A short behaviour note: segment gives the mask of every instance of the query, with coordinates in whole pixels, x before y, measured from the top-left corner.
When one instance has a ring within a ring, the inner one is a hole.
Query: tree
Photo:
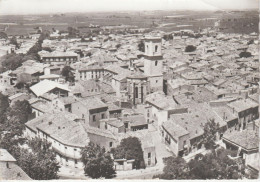
[[[38,40],[38,42],[41,46],[43,42],[43,40],[44,40],[49,38],[50,36],[50,32],[45,30],[45,31],[42,32]]]
[[[88,146],[85,146],[85,148],[81,150],[81,155],[82,155],[81,159],[84,165],[84,170],[85,174],[93,178],[100,178],[102,177],[107,178],[111,178],[115,176],[115,171],[113,167],[113,161],[108,153],[106,153],[104,148],[102,148],[98,145],[93,144],[95,143],[90,142]]]
[[[33,54],[37,54],[38,52],[42,50],[41,44],[37,42],[35,45],[28,50],[27,55]]]
[[[138,50],[142,52],[145,52],[145,46],[143,41],[142,41],[138,43]]]
[[[165,34],[163,37],[164,40],[168,41],[173,39],[173,38],[172,34]]]
[[[185,52],[194,52],[196,49],[196,47],[192,45],[188,45],[187,47],[186,45]]]
[[[21,66],[23,62],[23,54],[19,54],[11,53],[13,54],[9,54],[2,57],[2,66],[4,71],[10,70],[14,70]]]
[[[68,35],[69,33],[68,37],[73,38],[77,37],[78,33],[79,35],[79,30],[75,28],[71,27],[68,27]]]
[[[52,49],[49,47],[43,47],[42,50],[50,52],[52,52]]]
[[[23,124],[27,122],[29,118],[32,113],[32,109],[31,106],[27,100],[19,101],[20,100],[16,101],[12,107],[7,111],[7,117],[17,116],[15,117],[19,118],[19,122]]]
[[[65,77],[65,80],[70,82],[74,82],[75,78],[74,77],[74,73],[73,75],[72,68],[69,66],[64,66],[64,67],[61,72],[61,75]]]
[[[254,39],[252,39],[248,41],[247,44],[247,45],[254,44]]]
[[[239,54],[240,58],[247,58],[252,56],[250,52],[242,52]]]
[[[166,179],[168,180],[175,179],[188,179],[188,166],[186,162],[183,158],[179,157],[175,157],[171,156],[172,157],[165,158],[163,159],[165,166],[163,170],[163,174],[157,175],[152,178]]]
[[[4,32],[0,32],[0,38],[3,39],[8,39],[8,35]]]
[[[190,171],[189,170],[189,175],[191,179],[242,179],[245,173],[245,168],[242,160],[241,159],[235,160],[229,158],[228,155],[232,155],[232,151],[230,154],[230,151],[223,149],[219,149],[219,150],[209,153],[204,156],[200,154],[196,155],[195,159],[190,160],[188,164]]]
[[[0,92],[0,123],[3,123],[4,121],[4,117],[5,113],[9,106],[8,96],[5,95]]]
[[[121,44],[117,44],[116,47],[118,50],[121,46]]]
[[[124,139],[119,143],[121,144],[112,150],[111,151],[113,154],[115,159],[123,159],[123,158],[128,160],[133,159],[135,159],[133,166],[135,169],[145,168],[144,158],[143,157],[143,153],[140,140],[138,138],[134,137],[129,137]]]
[[[206,124],[205,122],[204,129],[203,140],[202,142],[204,145],[206,149],[214,149],[216,137],[216,135],[219,131],[219,123],[216,123],[214,119],[210,119]]]
[[[56,155],[55,154],[52,150],[51,148],[51,144],[38,138],[36,138],[28,142],[30,149],[31,147],[32,151],[31,153],[28,149],[20,149],[20,153],[17,162],[18,164],[32,179],[37,180],[44,180],[57,179],[59,178],[57,173],[58,173],[60,167],[56,159]]]
[[[10,44],[12,44],[16,46],[16,48],[19,48],[19,45],[15,36],[11,36],[13,37],[10,39]]]

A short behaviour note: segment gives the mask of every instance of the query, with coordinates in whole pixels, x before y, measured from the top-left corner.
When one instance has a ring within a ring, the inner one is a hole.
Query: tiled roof
[[[257,149],[258,151],[259,145],[259,138],[256,133],[259,131],[250,130],[252,129],[248,129],[246,130],[240,131],[226,132],[223,137],[223,141],[224,140],[228,141],[242,147],[243,149],[248,150],[253,149]]]
[[[13,163],[9,163],[9,168],[6,167],[6,163],[2,162],[0,162],[0,176],[1,180],[32,180],[17,164]]]
[[[87,134],[79,121],[75,120],[79,118],[77,116],[68,112],[58,112],[50,114],[45,114],[30,121],[25,124],[28,126],[30,126],[30,128],[37,128],[43,131],[48,134],[52,137],[64,144],[81,147],[88,145],[89,139]]]
[[[30,89],[34,92],[36,96],[40,96],[54,89],[54,88],[58,88],[63,90],[70,91],[67,86],[63,85],[53,81],[48,80],[44,80],[30,87]]]
[[[179,138],[180,137],[186,135],[190,134],[189,133],[188,131],[181,126],[171,120],[169,120],[163,123],[163,127],[177,142]]]
[[[92,110],[90,109],[95,109],[99,108],[108,107],[106,104],[99,99],[95,97],[91,97],[89,98],[85,98],[78,101],[80,102],[84,105],[85,105],[87,109]]]
[[[0,149],[0,162],[14,162],[17,160],[5,149]]]

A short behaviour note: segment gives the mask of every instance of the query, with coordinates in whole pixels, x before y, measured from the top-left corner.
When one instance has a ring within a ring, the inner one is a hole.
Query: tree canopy
[[[185,52],[194,52],[196,49],[196,47],[192,45],[188,45],[187,47],[186,45]]]
[[[214,121],[216,120],[212,119],[210,120],[206,123],[205,123],[204,127],[203,142],[202,142],[204,145],[206,149],[214,149],[215,145],[216,135],[219,131],[219,124]]]
[[[73,82],[75,78],[73,72],[72,73],[72,68],[69,66],[64,66],[61,72],[61,75],[64,76],[66,81]]]
[[[180,157],[175,157],[171,156],[163,159],[164,162],[166,167],[164,167],[163,172],[163,174],[157,175],[152,178],[166,179],[168,180],[175,179],[189,179],[189,177],[187,174],[188,169],[188,165],[184,159]]]
[[[138,50],[142,52],[145,52],[145,46],[143,41],[142,41],[138,43]]]
[[[19,48],[19,45],[15,36],[11,36],[13,37],[10,39],[10,44],[12,44],[16,46],[16,48]]]
[[[0,92],[0,123],[3,123],[4,121],[4,117],[5,113],[7,110],[9,106],[8,96],[5,95]]]
[[[144,158],[143,157],[143,153],[140,140],[138,138],[134,137],[130,137],[123,139],[120,143],[120,145],[110,151],[113,153],[115,159],[123,159],[123,158],[128,160],[132,159],[136,159],[135,160],[133,164],[133,167],[137,169],[144,168],[145,168]]]
[[[243,159],[232,159],[228,156],[234,156],[234,152],[221,148],[223,149],[217,149],[216,151],[212,151],[205,155],[197,154],[194,159],[191,159],[188,163],[179,157],[169,157],[164,160],[165,166],[162,174],[160,175],[154,176],[154,178],[167,179],[225,179],[242,179],[245,174],[245,167]]]
[[[8,35],[4,32],[0,32],[0,38],[3,39],[8,39]]]
[[[32,141],[28,141],[24,138],[23,131],[25,127],[24,123],[27,122],[29,117],[31,113],[31,107],[28,101],[16,101],[13,105],[9,106],[8,102],[7,97],[0,93],[1,115],[2,116],[0,124],[0,144],[1,148],[7,149],[16,159],[18,164],[32,179],[41,180],[58,179],[57,173],[59,169],[59,166],[56,160],[55,155],[51,149],[51,144],[46,142],[39,139],[33,139]],[[27,142],[31,151],[21,147]]]
[[[60,167],[56,159],[55,153],[53,152],[51,148],[51,144],[38,138],[36,138],[28,142],[29,146],[32,150],[32,152],[31,152],[27,149],[20,148],[19,153],[16,154],[17,162],[18,164],[32,179],[37,180],[43,180],[58,179],[58,172]]]
[[[239,54],[240,58],[247,58],[252,56],[250,52],[242,52]]]
[[[81,159],[84,165],[84,170],[85,174],[93,178],[102,178],[100,177],[107,178],[112,178],[114,177],[116,173],[113,167],[113,161],[110,156],[110,154],[106,152],[104,148],[102,148],[98,145],[93,144],[95,143],[90,142],[88,146],[84,146],[86,147],[81,150],[81,155],[82,155]]]

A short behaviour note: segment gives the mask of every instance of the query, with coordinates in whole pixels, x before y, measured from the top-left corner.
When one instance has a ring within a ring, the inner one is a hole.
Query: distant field
[[[61,30],[66,30],[68,26],[77,27],[82,27],[87,26],[90,24],[97,24],[101,26],[106,26],[127,25],[136,26],[140,28],[153,28],[169,32],[182,29],[189,29],[197,31],[200,28],[213,27],[216,20],[221,20],[220,26],[222,27],[224,32],[235,33],[245,33],[258,32],[258,27],[259,17],[257,11],[235,12],[208,12],[180,11],[176,12],[172,11],[144,11],[142,12],[127,12],[93,13],[71,13],[63,15],[41,15],[19,16],[13,16],[9,15],[0,17],[0,29],[3,29],[8,26],[6,33],[10,35],[16,35],[27,34],[33,31],[35,27],[40,26],[44,29],[50,30],[53,28]],[[81,31],[88,31],[85,29]]]

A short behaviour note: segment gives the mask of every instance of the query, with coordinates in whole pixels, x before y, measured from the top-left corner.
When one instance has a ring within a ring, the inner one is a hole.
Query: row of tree
[[[49,37],[49,32],[47,31],[43,31],[45,32],[42,32],[37,42],[30,48],[26,54],[18,54],[14,53],[8,54],[2,57],[0,72],[4,72],[8,70],[14,70],[21,66],[23,62],[27,61],[28,60],[35,60],[40,62],[40,57],[38,53],[39,51],[44,50],[51,51],[51,49],[49,48],[42,48],[42,44],[43,40]],[[12,37],[10,41],[10,43],[16,45],[16,44],[19,46],[17,42],[16,37]]]
[[[197,154],[194,159],[191,159],[188,163],[183,158],[179,157],[169,157],[164,159],[165,166],[162,174],[160,175],[154,176],[154,178],[165,179],[171,180],[172,179],[242,179],[245,174],[245,168],[243,160],[241,159],[234,160],[228,157],[234,155],[234,152],[224,149],[217,149],[219,150],[209,152],[207,155]]]
[[[39,180],[58,179],[58,175],[59,166],[55,158],[55,154],[51,149],[51,145],[38,139],[28,140],[24,137],[23,132],[25,128],[25,124],[28,120],[32,114],[32,110],[30,105],[28,101],[17,101],[10,106],[8,101],[8,97],[0,93],[0,146],[5,149],[13,155],[16,159],[18,164],[32,179]],[[29,149],[27,147],[23,147],[27,145]]]

